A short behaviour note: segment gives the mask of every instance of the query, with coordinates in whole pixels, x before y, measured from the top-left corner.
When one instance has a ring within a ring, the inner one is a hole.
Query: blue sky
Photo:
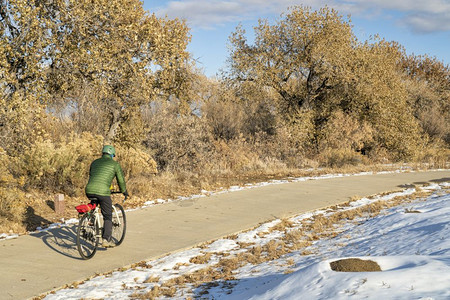
[[[407,53],[424,54],[437,58],[446,64],[450,64],[450,0],[336,0],[332,1],[316,0],[275,0],[271,1],[263,0],[180,0],[174,1],[162,0],[158,1],[150,0],[143,0],[144,8],[150,12],[162,17],[166,15],[171,18],[177,17],[187,20],[187,24],[191,28],[192,40],[188,48],[198,65],[207,76],[215,76],[221,68],[226,68],[225,62],[228,56],[228,38],[240,22],[250,38],[259,18],[263,18],[274,22],[288,7],[296,5],[305,5],[316,9],[327,5],[336,9],[344,16],[350,14],[353,26],[353,31],[360,41],[366,40],[372,35],[377,34],[389,41],[395,40],[405,47]]]

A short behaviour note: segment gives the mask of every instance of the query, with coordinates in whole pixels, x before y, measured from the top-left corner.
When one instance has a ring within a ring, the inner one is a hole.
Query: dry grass
[[[140,262],[132,264],[131,267],[131,269],[134,269],[139,268],[148,269],[152,268],[152,265],[148,264],[148,262],[144,261],[140,261]]]
[[[173,268],[173,270],[178,270],[182,267],[185,266],[189,266],[189,264],[187,263],[177,263]]]
[[[238,244],[240,248],[248,248],[253,245],[255,244],[253,243],[239,242],[236,244]],[[237,234],[236,236],[235,240],[237,238]]]
[[[152,275],[144,281],[142,282],[145,283],[155,283],[159,282],[160,278],[157,276]]]
[[[270,232],[277,231],[282,231],[286,229],[287,228],[291,228],[295,225],[294,224],[290,219],[284,218],[280,220],[282,221],[281,222],[270,228]]]
[[[203,264],[207,263],[210,259],[212,255],[212,253],[208,253],[204,254],[194,257],[189,260],[191,262],[189,263],[199,264]]]
[[[131,298],[134,299],[149,299],[151,300],[156,299],[162,295],[162,292],[160,286],[156,285],[158,286],[155,286],[149,291],[145,293],[140,293],[136,291],[136,292],[131,295]]]

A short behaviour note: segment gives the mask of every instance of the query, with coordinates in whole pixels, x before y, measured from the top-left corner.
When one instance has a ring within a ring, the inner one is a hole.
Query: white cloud
[[[157,12],[158,15],[167,15],[170,17],[177,17],[185,19],[194,26],[206,26],[206,27],[233,21],[237,20],[242,13],[241,9],[241,5],[239,2],[221,1],[171,1],[167,7]]]
[[[378,17],[382,14],[389,18],[398,18],[398,23],[406,27],[411,31],[423,33],[450,31],[450,0],[430,0],[426,1],[408,0],[373,0],[369,1],[363,0],[343,0],[335,3],[344,3],[350,12],[356,15],[369,16],[376,10]]]
[[[278,14],[285,11],[288,7],[296,5],[303,5],[317,8],[326,5],[336,8],[343,15],[350,14],[363,17],[383,16],[387,18],[399,18],[399,23],[416,32],[450,31],[450,0],[430,0],[426,1],[408,0],[335,0],[328,1],[324,0],[281,0],[277,1],[257,0],[180,0],[176,1],[169,1],[167,5],[156,12],[160,16],[185,18],[192,27],[210,28],[227,23],[247,20],[273,13]]]
[[[402,23],[416,32],[423,33],[437,32],[450,31],[450,13],[444,14],[437,14],[421,13],[416,14],[412,14],[402,20]]]
[[[293,0],[269,1],[263,0],[230,0],[226,1],[220,0],[181,0],[179,1],[170,1],[167,6],[157,11],[156,14],[160,16],[178,17],[186,19],[191,26],[196,26],[204,28],[212,27],[229,22],[234,22],[257,18],[266,14],[276,13],[280,13],[284,11],[290,6],[301,4],[311,6],[317,6],[317,3],[324,3],[327,1],[317,0],[309,0],[305,1]]]
[[[450,2],[447,0],[430,0],[426,1],[408,0],[372,0],[368,1],[362,0],[345,0],[341,1],[336,2],[346,3],[355,6],[361,6],[367,9],[379,8],[389,10],[395,10],[401,12],[412,12],[412,11],[436,14],[441,13],[446,10],[448,11],[450,8]]]

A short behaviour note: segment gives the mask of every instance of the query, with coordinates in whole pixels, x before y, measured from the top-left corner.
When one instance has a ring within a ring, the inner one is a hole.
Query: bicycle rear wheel
[[[95,222],[95,216],[89,213],[85,213],[79,221],[79,225],[77,231],[77,246],[79,253],[83,259],[89,259],[93,257],[96,253],[99,242],[99,230],[97,222]]]
[[[113,209],[112,224],[112,234],[111,239],[116,245],[116,246],[120,245],[123,241],[125,237],[126,229],[126,217],[125,212],[123,208],[120,204],[115,204],[115,209]]]

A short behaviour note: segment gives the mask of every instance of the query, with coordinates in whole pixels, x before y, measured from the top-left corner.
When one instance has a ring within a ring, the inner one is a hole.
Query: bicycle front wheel
[[[116,246],[120,245],[123,241],[125,237],[126,229],[126,217],[125,212],[123,208],[120,204],[115,204],[113,209],[112,224],[112,234],[111,239],[116,245]]]
[[[83,259],[89,259],[93,257],[96,253],[99,242],[99,230],[97,222],[95,222],[95,216],[89,213],[85,213],[79,221],[79,225],[77,231],[77,246],[79,253]]]

